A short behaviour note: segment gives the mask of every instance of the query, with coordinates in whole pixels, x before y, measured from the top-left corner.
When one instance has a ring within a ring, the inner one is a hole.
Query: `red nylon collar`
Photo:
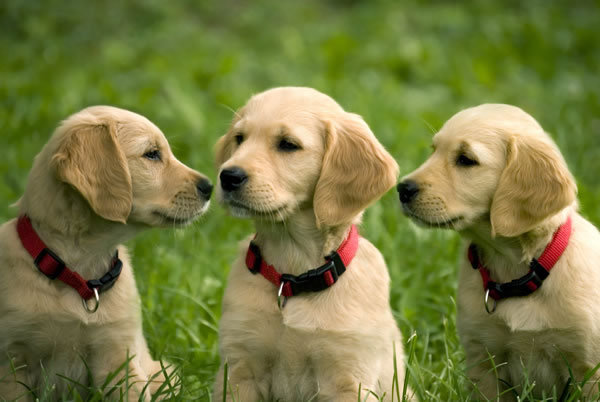
[[[336,251],[325,258],[327,263],[317,268],[298,276],[294,276],[289,274],[280,274],[273,266],[266,263],[262,258],[258,246],[251,242],[247,252],[245,261],[248,268],[252,273],[259,273],[278,288],[283,284],[281,291],[282,296],[289,297],[307,291],[320,291],[332,286],[345,271],[357,252],[359,236],[356,226],[352,225],[348,236]]]
[[[118,277],[121,271],[122,263],[116,253],[111,263],[111,269],[102,278],[88,281],[84,280],[78,273],[67,268],[64,262],[57,255],[53,253],[39,237],[35,231],[29,218],[25,215],[19,217],[17,224],[17,231],[20,239],[23,246],[34,259],[34,263],[39,271],[51,279],[57,279],[75,289],[83,299],[87,301],[95,295],[94,289],[100,292],[108,290],[114,283]]]
[[[468,250],[468,257],[471,264],[474,269],[478,269],[482,278],[484,291],[489,291],[489,295],[495,300],[516,296],[525,296],[532,293],[541,286],[553,267],[565,251],[569,241],[572,230],[572,218],[569,216],[566,222],[558,228],[554,234],[552,239],[538,259],[532,259],[529,272],[525,275],[510,282],[504,283],[497,283],[492,280],[489,271],[481,262],[478,255],[476,246],[472,243]]]

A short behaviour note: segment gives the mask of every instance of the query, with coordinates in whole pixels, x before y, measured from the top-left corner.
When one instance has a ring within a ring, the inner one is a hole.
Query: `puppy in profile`
[[[281,87],[254,96],[236,113],[229,131],[216,144],[216,161],[219,167],[218,200],[235,216],[253,219],[257,234],[241,243],[239,254],[231,269],[223,301],[220,334],[221,367],[216,378],[214,400],[222,400],[225,391],[229,400],[252,401],[266,400],[293,401],[356,401],[361,387],[363,399],[371,391],[380,395],[391,394],[395,355],[397,359],[399,383],[403,383],[403,354],[401,337],[389,305],[389,277],[383,257],[372,244],[359,236],[356,227],[365,208],[384,194],[394,183],[398,170],[397,164],[377,140],[365,122],[357,115],[346,112],[331,98],[311,88]],[[228,367],[228,386],[223,390],[224,364]]]
[[[569,368],[579,383],[600,361],[600,236],[597,229],[577,212],[576,185],[559,150],[535,119],[517,107],[499,104],[484,104],[460,112],[451,118],[433,138],[433,154],[422,166],[404,178],[397,188],[405,214],[424,226],[455,229],[469,242],[460,271],[458,289],[458,331],[466,353],[468,374],[481,394],[476,396],[510,401],[523,391],[524,374],[528,376],[535,397],[568,394]],[[597,392],[597,372],[583,387],[582,397],[590,397],[593,389]]]
[[[20,217],[0,225],[0,400],[44,398],[52,400],[71,395],[69,389],[75,387],[84,398],[90,385],[89,374],[95,387],[110,381],[103,396],[109,399],[127,398],[131,400],[146,399],[162,387],[165,380],[160,363],[151,358],[143,335],[139,297],[127,251],[121,243],[149,227],[175,227],[187,224],[203,213],[208,207],[212,186],[206,177],[182,164],[174,157],[162,132],[146,118],[128,111],[108,106],[95,106],[80,111],[63,122],[35,159],[24,193],[18,204]],[[106,378],[127,362],[128,367],[111,380]],[[129,374],[128,386],[119,382],[126,370]]]

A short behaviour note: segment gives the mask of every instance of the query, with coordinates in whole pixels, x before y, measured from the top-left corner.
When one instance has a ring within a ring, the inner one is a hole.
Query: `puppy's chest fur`
[[[390,310],[387,297],[388,287],[387,272],[380,256],[373,254],[372,246],[365,244],[366,250],[359,251],[355,260],[335,285],[325,291],[290,297],[282,311],[277,308],[276,287],[260,275],[252,275],[239,259],[233,266],[223,301],[223,314],[220,326],[220,338],[222,354],[228,360],[232,371],[237,363],[249,370],[264,398],[278,400],[309,400],[338,392],[340,384],[358,379],[365,384],[386,386],[388,379],[379,376],[392,370],[393,347],[396,343],[397,353],[401,355],[400,335]],[[377,280],[368,280],[364,275],[367,267],[362,266],[365,257],[377,262],[368,267],[368,274]]]
[[[391,370],[391,348],[398,335],[392,328],[365,328],[354,332],[347,330],[334,331],[317,328],[308,328],[294,327],[295,322],[286,322],[285,317],[278,313],[268,313],[248,310],[235,317],[225,316],[222,325],[223,335],[221,340],[223,347],[244,344],[243,360],[247,363],[265,397],[274,400],[293,400],[302,401],[311,400],[322,395],[323,390],[335,388],[338,381],[343,382],[335,371],[351,370],[346,365],[361,362],[372,371],[369,375],[375,375],[384,365],[386,370]],[[233,329],[227,325],[230,318],[243,328],[256,327],[255,331],[248,332],[241,336],[240,328]],[[284,309],[300,308],[299,314],[316,314],[290,301]],[[377,357],[375,364],[364,363],[366,353]],[[260,329],[256,328],[257,321],[261,323]],[[293,395],[295,399],[289,399]]]
[[[13,359],[13,363],[16,367],[27,366],[27,376],[25,380],[28,384],[34,386],[44,381],[44,376],[50,376],[49,380],[54,380],[53,375],[58,374],[79,382],[85,382],[87,369],[85,365],[90,359],[91,351],[88,347],[89,341],[93,336],[86,327],[67,321],[56,323],[51,319],[47,321],[42,320],[38,317],[30,317],[23,315],[17,324],[13,316],[2,320],[5,329],[0,330],[1,348],[3,355],[0,359],[1,366],[5,366],[7,356]],[[63,386],[58,381],[57,386]]]
[[[480,296],[470,300],[471,307],[479,311],[465,311],[466,297],[459,295],[459,303],[458,328],[466,353],[472,357],[473,364],[482,362],[492,356],[498,372],[498,378],[514,386],[518,386],[522,384],[526,375],[530,383],[536,383],[535,392],[543,390],[550,391],[554,385],[560,393],[569,375],[567,364],[578,374],[585,372],[590,366],[591,360],[586,362],[586,354],[591,352],[591,356],[600,357],[597,347],[595,352],[590,349],[590,339],[586,329],[569,324],[566,318],[562,325],[556,325],[557,317],[552,314],[563,315],[554,304],[545,306],[540,300],[520,300],[516,298],[512,300],[501,300],[496,311],[490,315],[483,308],[483,291]],[[587,323],[582,321],[582,326],[587,328]],[[596,333],[596,340],[600,338]]]
[[[505,326],[501,325],[493,329],[482,327],[479,334],[480,339],[484,339],[484,346],[494,358],[495,364],[499,366],[498,377],[515,387],[522,384],[526,375],[530,384],[536,384],[534,394],[541,394],[542,390],[550,391],[554,385],[559,394],[569,375],[567,363],[578,374],[586,370],[586,365],[582,364],[581,356],[586,350],[588,341],[582,333],[572,329],[550,329],[538,331],[511,331]]]
[[[31,257],[21,247],[13,246],[20,244],[14,226],[14,220],[0,226],[0,371],[8,370],[10,358],[15,366],[27,366],[27,382],[32,385],[38,384],[44,373],[59,374],[83,383],[87,380],[87,365],[91,364],[103,339],[112,331],[120,331],[124,342],[128,342],[132,328],[139,320],[135,306],[139,303],[128,258],[124,248],[120,250],[123,264],[123,271],[114,287],[100,295],[100,309],[94,314],[85,313],[81,298],[75,290],[57,281],[50,281],[31,266]],[[123,304],[133,307],[124,310]]]
[[[523,297],[514,297],[498,301],[497,310],[491,314],[486,313],[484,307],[484,294],[481,277],[465,260],[460,272],[458,294],[458,329],[468,358],[472,357],[473,362],[487,358],[487,352],[494,356],[496,364],[509,363],[499,368],[499,377],[517,386],[523,381],[524,367],[531,383],[536,382],[536,389],[549,391],[555,384],[558,388],[569,377],[568,366],[579,380],[583,378],[584,373],[600,362],[600,309],[596,301],[600,299],[600,235],[592,225],[575,214],[573,231],[569,245],[540,288],[530,295]],[[501,278],[509,281],[515,277]]]

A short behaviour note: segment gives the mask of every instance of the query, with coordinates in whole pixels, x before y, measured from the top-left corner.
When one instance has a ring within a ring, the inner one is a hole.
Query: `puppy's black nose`
[[[220,174],[221,187],[225,191],[233,191],[237,190],[243,186],[248,179],[246,172],[242,169],[237,167],[232,167],[223,170]]]
[[[415,181],[411,180],[406,180],[399,183],[397,187],[397,190],[399,194],[400,201],[403,203],[409,203],[415,198],[419,191],[418,185]]]
[[[213,186],[209,179],[203,178],[196,183],[196,187],[199,195],[208,201],[210,199],[213,188]]]

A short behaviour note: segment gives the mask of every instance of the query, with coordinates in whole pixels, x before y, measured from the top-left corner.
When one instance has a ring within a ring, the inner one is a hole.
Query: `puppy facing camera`
[[[234,216],[253,219],[257,233],[241,243],[239,254],[231,269],[224,296],[219,334],[221,365],[214,388],[214,400],[222,400],[225,363],[229,368],[227,400],[354,400],[364,398],[371,392],[378,395],[391,394],[395,359],[399,384],[403,382],[404,372],[402,339],[389,305],[389,277],[383,257],[371,243],[359,235],[357,227],[364,210],[395,184],[398,166],[360,116],[344,111],[332,98],[311,88],[283,87],[269,90],[254,96],[237,112],[229,130],[216,144],[216,160],[219,171],[218,199]]]

